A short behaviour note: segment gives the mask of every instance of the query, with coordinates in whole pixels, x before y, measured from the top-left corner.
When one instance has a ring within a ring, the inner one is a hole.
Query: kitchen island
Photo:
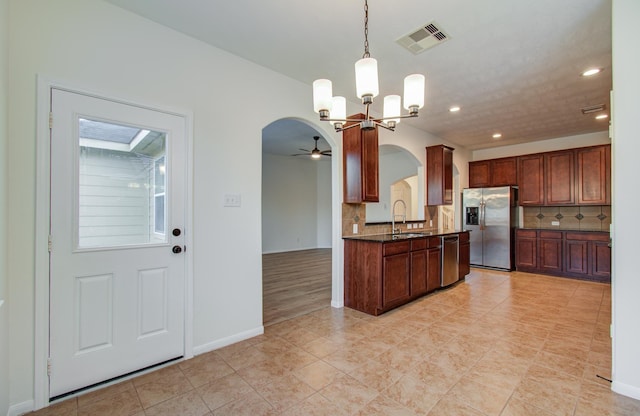
[[[345,306],[373,315],[379,315],[443,287],[443,271],[448,274],[445,285],[457,281],[469,273],[469,231],[442,232],[434,231],[415,233],[384,234],[343,237],[345,254],[344,258]],[[457,252],[443,257],[443,242],[452,237],[458,237]],[[448,263],[453,259],[456,267],[452,268],[449,264],[443,268],[443,259]],[[455,273],[453,280],[450,273]]]

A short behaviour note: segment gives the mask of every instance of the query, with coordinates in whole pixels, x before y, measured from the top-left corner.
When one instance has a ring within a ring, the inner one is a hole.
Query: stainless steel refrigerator
[[[463,228],[470,231],[470,264],[476,266],[507,270],[514,270],[514,235],[518,222],[517,187],[508,187],[476,188],[463,189]]]

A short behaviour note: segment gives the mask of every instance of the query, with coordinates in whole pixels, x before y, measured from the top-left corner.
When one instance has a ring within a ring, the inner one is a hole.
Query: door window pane
[[[78,203],[77,234],[78,248],[90,248],[167,243],[167,238],[165,232],[167,215],[165,210],[166,184],[166,133],[95,120],[79,118]]]

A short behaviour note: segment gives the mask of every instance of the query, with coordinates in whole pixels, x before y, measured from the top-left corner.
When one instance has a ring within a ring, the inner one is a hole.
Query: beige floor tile
[[[173,416],[177,415],[184,416],[203,416],[209,414],[209,409],[203,401],[197,392],[193,391],[171,399],[149,408],[145,410],[145,416]]]
[[[143,409],[139,400],[134,391],[130,390],[125,391],[111,396],[88,404],[88,405],[78,408],[78,416],[100,416],[104,415],[117,416],[129,416],[142,411]]]
[[[209,409],[214,410],[238,399],[254,391],[252,387],[237,374],[233,374],[214,381],[198,388],[197,391]]]
[[[257,387],[256,390],[260,396],[267,400],[276,411],[281,412],[301,402],[312,395],[316,393],[316,391],[293,374],[290,373],[282,377],[275,379],[271,382]]]
[[[397,402],[383,395],[379,395],[356,414],[358,416],[417,416],[418,414]]]
[[[320,391],[321,394],[335,405],[347,411],[348,414],[353,414],[359,411],[378,395],[377,390],[367,386],[355,379],[349,376],[345,376],[338,379]]]
[[[216,355],[210,355],[205,359],[194,365],[189,366],[181,369],[183,373],[192,385],[192,386],[197,387],[230,374],[234,373],[234,369],[226,363],[223,359]]]
[[[454,397],[446,395],[426,414],[429,416],[485,416],[483,413],[462,402],[458,401]]]
[[[443,394],[438,394],[433,392],[429,385],[412,377],[406,375],[388,388],[383,394],[401,404],[405,407],[412,410],[417,414],[425,414],[442,398]]]
[[[301,368],[300,368],[295,371],[296,376],[310,386],[316,390],[320,390],[328,385],[340,377],[344,376],[344,373],[343,373],[332,366],[323,361],[318,361]]]
[[[111,397],[120,393],[127,392],[127,391],[135,393],[135,389],[134,384],[130,381],[120,383],[116,384],[97,390],[90,392],[85,393],[77,397],[77,406],[82,407],[86,406],[91,403]]]
[[[266,400],[259,396],[256,392],[252,391],[237,400],[217,409],[211,413],[215,416],[274,416],[278,414],[274,409]]]
[[[282,413],[282,416],[329,416],[327,415],[336,416],[349,416],[349,413],[344,409],[336,405],[320,394],[316,393],[303,401]]]
[[[363,365],[348,374],[364,384],[375,389],[380,392],[384,391],[388,387],[400,379],[403,374],[404,373],[377,360],[369,360]]]
[[[505,388],[494,383],[488,384],[478,383],[473,377],[464,377],[447,393],[460,402],[465,403],[487,415],[499,415],[511,395],[513,388]]]
[[[553,414],[517,399],[511,398],[507,404],[505,408],[501,414],[501,416],[553,416]]]
[[[628,416],[635,416],[640,415],[640,401],[623,396],[613,392],[610,388],[593,383],[585,382],[582,386],[579,399],[576,407],[575,416],[593,416],[597,415]]]
[[[141,403],[145,409],[159,403],[170,399],[192,390],[194,388],[186,377],[181,372],[177,372],[162,378],[158,378],[150,382],[136,387],[136,390]]]

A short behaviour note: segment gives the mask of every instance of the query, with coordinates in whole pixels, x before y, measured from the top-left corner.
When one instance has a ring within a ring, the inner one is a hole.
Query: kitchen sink
[[[414,238],[425,237],[425,235],[421,233],[401,233],[399,234],[395,234],[393,235],[393,239],[407,239]]]

